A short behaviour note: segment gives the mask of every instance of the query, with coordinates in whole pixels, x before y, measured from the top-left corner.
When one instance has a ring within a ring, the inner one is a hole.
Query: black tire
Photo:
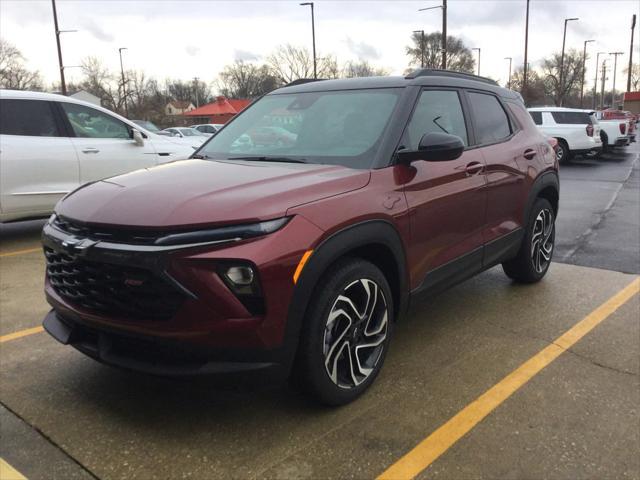
[[[600,135],[602,142],[602,151],[601,149],[602,154],[607,153],[610,149],[610,147],[608,143],[608,137],[606,133],[602,131],[601,131]]]
[[[503,269],[506,275],[517,282],[526,283],[534,283],[540,281],[545,275],[548,270],[553,254],[555,238],[555,212],[549,201],[543,198],[538,198],[533,205],[526,227],[525,235],[517,256],[513,259],[502,264]]]
[[[293,378],[296,384],[314,399],[327,405],[336,406],[351,402],[364,392],[375,380],[383,364],[391,337],[394,314],[393,300],[390,288],[384,274],[373,264],[361,259],[345,258],[330,267],[320,280],[314,291],[314,297],[309,305],[301,335]],[[375,291],[382,293],[375,302],[365,303],[366,293]],[[340,310],[348,311],[352,318],[362,311],[366,314],[352,322]],[[351,350],[352,344],[360,346],[380,341],[378,345]],[[348,297],[356,310],[355,313],[346,302],[338,297]],[[349,367],[354,358],[357,362],[355,375]],[[374,305],[367,319],[368,305]],[[384,318],[386,306],[386,321]]]
[[[565,163],[571,160],[573,156],[565,140],[561,139],[556,139],[558,140],[558,144],[556,148],[556,156],[559,163]]]

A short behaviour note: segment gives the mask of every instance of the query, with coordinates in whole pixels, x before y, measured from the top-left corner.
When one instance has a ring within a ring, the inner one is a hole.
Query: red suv
[[[408,76],[303,82],[276,90],[253,103],[198,150],[191,159],[142,170],[85,185],[63,199],[42,233],[47,266],[45,292],[53,309],[44,320],[45,329],[57,339],[106,364],[157,374],[170,375],[276,369],[291,376],[320,401],[335,405],[351,401],[371,385],[381,369],[395,324],[413,297],[440,290],[500,263],[508,277],[520,282],[538,282],[547,272],[552,256],[559,195],[558,165],[552,148],[536,128],[519,95],[481,77],[444,71],[420,70]],[[250,142],[250,132],[265,126],[286,129],[292,142]]]

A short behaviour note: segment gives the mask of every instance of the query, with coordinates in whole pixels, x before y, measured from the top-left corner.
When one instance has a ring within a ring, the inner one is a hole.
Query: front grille
[[[47,262],[47,273],[51,286],[63,298],[73,304],[93,312],[135,319],[150,319],[161,320],[173,317],[185,299],[185,295],[167,281],[147,270],[134,267],[88,261],[72,254],[62,253],[45,246],[45,254]]]
[[[152,245],[158,237],[159,233],[151,231],[143,231],[125,228],[117,228],[88,226],[57,215],[53,221],[53,225],[59,230],[72,235],[89,239],[106,241],[118,243],[124,243],[140,245]]]

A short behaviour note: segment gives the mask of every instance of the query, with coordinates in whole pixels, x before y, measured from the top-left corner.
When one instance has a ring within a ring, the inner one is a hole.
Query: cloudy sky
[[[79,30],[62,36],[64,65],[78,65],[88,54],[100,57],[110,68],[119,69],[118,47],[127,47],[124,57],[125,68],[140,69],[153,77],[190,79],[197,76],[206,81],[213,81],[221,68],[235,60],[260,61],[277,45],[287,43],[311,48],[310,12],[297,1],[135,0],[57,0],[60,29]],[[440,9],[422,12],[417,9],[440,4],[439,0],[401,1],[331,1],[315,0],[317,46],[319,55],[335,54],[340,62],[363,59],[400,75],[407,66],[405,47],[413,30],[435,31],[441,29]],[[580,17],[579,21],[569,23],[566,47],[582,49],[584,39],[595,39],[597,43],[589,45],[589,52],[625,51],[618,59],[618,88],[623,84],[622,71],[628,62],[631,15],[640,13],[640,0],[531,0],[529,57],[534,69],[541,58],[561,49],[564,17]],[[508,74],[508,56],[514,57],[514,68],[523,62],[525,0],[449,0],[449,33],[461,37],[468,46],[482,48],[482,73],[504,82]],[[0,36],[14,44],[22,51],[30,67],[39,70],[48,82],[58,80],[57,59],[51,4],[49,0],[0,0]],[[588,63],[587,79],[593,81],[594,59]],[[79,69],[69,69],[66,74],[73,80],[80,77]],[[636,28],[634,59],[639,62],[638,32]]]

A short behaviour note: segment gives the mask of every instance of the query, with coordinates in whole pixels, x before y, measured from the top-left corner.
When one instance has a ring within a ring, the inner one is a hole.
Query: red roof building
[[[214,102],[207,104],[188,112],[184,112],[183,116],[189,119],[191,123],[195,124],[200,123],[223,124],[245,108],[252,102],[248,99],[228,99],[223,96],[217,96]]]

